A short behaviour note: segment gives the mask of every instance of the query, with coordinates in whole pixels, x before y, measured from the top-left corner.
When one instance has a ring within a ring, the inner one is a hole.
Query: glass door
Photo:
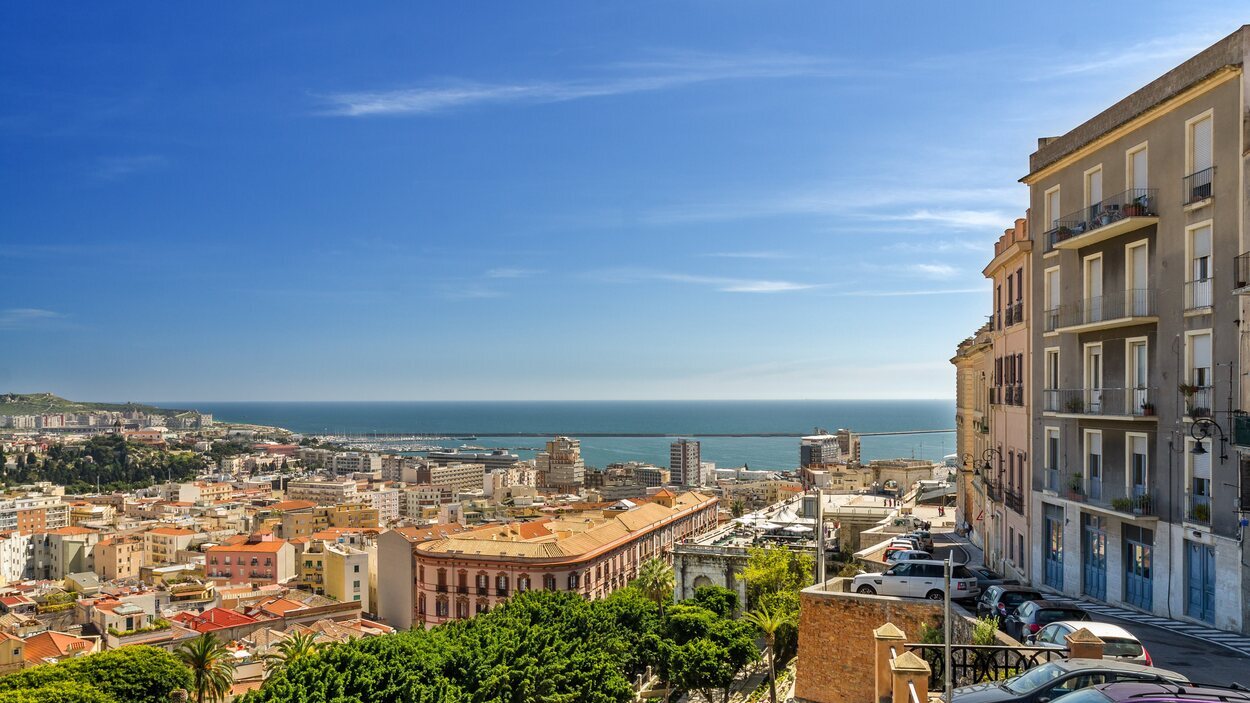
[[[1082,513],[1083,593],[1098,600],[1106,600],[1106,534],[1101,517]]]
[[[1153,610],[1152,568],[1153,556],[1152,552],[1153,531],[1130,525],[1124,525],[1124,601],[1130,605],[1148,611]]]
[[[1153,415],[1153,405],[1149,397],[1148,388],[1148,350],[1146,341],[1131,342],[1129,360],[1130,366],[1129,373],[1132,392],[1131,406],[1127,409],[1129,415]]]
[[[1147,482],[1148,472],[1147,438],[1142,436],[1131,436],[1129,441],[1130,449],[1130,497],[1135,500],[1135,505],[1148,494]]]

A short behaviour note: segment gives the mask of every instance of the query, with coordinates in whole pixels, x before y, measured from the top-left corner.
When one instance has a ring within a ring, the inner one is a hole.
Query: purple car
[[[1250,703],[1250,690],[1243,688],[1228,688],[1194,684],[1182,684],[1166,682],[1122,682],[1100,685],[1076,691],[1063,697],[1063,703]]]

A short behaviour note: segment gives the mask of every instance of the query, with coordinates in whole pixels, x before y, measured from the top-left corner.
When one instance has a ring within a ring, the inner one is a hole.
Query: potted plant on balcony
[[[1115,510],[1126,513],[1132,511],[1134,507],[1134,503],[1133,499],[1126,497],[1112,499],[1112,506]]]
[[[1068,398],[1065,404],[1066,411],[1070,413],[1081,413],[1084,409],[1084,404],[1082,399],[1078,397]]]
[[[1122,209],[1123,215],[1126,217],[1132,217],[1144,215],[1144,206],[1139,201],[1135,199],[1126,204]]]
[[[1155,415],[1155,405],[1150,402],[1142,402],[1141,407],[1142,415],[1147,417]]]
[[[1132,513],[1135,515],[1143,515],[1149,513],[1151,504],[1151,495],[1144,493],[1138,496],[1137,496],[1132,499]]]
[[[1210,518],[1210,509],[1208,504],[1204,503],[1196,503],[1192,506],[1191,513],[1191,517],[1196,520],[1202,522],[1209,522]]]
[[[1068,487],[1071,494],[1074,498],[1081,496],[1083,492],[1083,476],[1079,471],[1069,476],[1068,483]]]

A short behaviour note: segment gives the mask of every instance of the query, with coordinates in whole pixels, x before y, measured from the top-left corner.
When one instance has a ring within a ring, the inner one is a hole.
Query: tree
[[[730,589],[719,586],[701,586],[695,589],[693,602],[715,613],[721,617],[732,617],[739,606],[737,593]]]
[[[224,699],[232,686],[235,661],[229,649],[211,633],[206,633],[180,646],[176,651],[176,655],[191,671],[197,703],[211,702]]]
[[[744,614],[743,620],[757,628],[765,639],[768,656],[770,694],[771,703],[777,703],[775,657],[774,647],[777,633],[786,623],[791,621],[791,614],[770,610],[766,604],[757,609]]]
[[[167,703],[173,690],[191,688],[192,678],[189,671],[169,652],[149,646],[133,645],[100,653],[69,659],[56,664],[40,665],[0,678],[0,703],[71,701],[75,703],[94,703],[100,698],[118,703]],[[59,692],[70,688],[78,690],[77,697],[63,696]]]
[[[316,633],[298,632],[285,638],[274,647],[276,651],[265,655],[266,667],[270,669],[276,669],[284,667],[294,662],[314,655],[322,648],[322,644],[316,641]]]
[[[642,564],[636,582],[638,586],[647,597],[660,606],[662,612],[665,604],[671,600],[675,589],[675,577],[672,567],[660,558],[653,557]]]
[[[744,500],[740,497],[735,497],[730,504],[730,509],[732,517],[737,518],[745,514],[746,510],[746,505]]]
[[[780,592],[792,591],[796,593],[813,582],[814,559],[811,554],[789,550],[783,547],[773,547],[754,547],[748,550],[748,562],[739,577],[747,582],[748,607],[753,608],[758,607],[758,602],[761,597]]]

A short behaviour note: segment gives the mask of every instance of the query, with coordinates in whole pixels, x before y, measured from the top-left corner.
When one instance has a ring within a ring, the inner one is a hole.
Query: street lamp
[[[1204,441],[1212,437],[1212,428],[1218,434],[1221,444],[1221,450],[1220,459],[1221,463],[1227,460],[1226,446],[1227,438],[1221,426],[1211,418],[1199,418],[1193,422],[1190,428],[1190,434],[1195,443],[1191,453],[1196,456],[1206,455],[1208,452],[1204,445]]]
[[[990,447],[985,450],[982,455],[983,462],[982,471],[984,475],[988,478],[988,474],[992,471],[993,468],[990,462],[991,458],[996,455],[1000,464],[1004,461],[1004,458],[1002,452],[996,448]]]

